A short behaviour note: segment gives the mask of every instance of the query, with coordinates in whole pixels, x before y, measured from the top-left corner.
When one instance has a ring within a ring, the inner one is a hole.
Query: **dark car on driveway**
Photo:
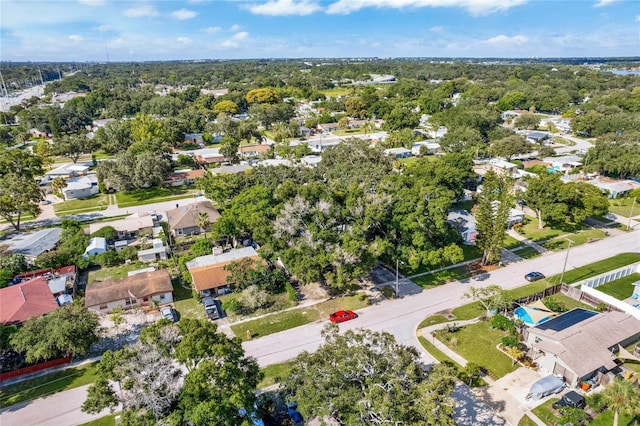
[[[221,310],[219,306],[218,301],[210,297],[203,297],[202,301],[207,318],[214,320],[218,319],[222,316],[221,314]]]
[[[560,400],[553,403],[552,407],[557,410],[563,407],[570,407],[574,408],[583,409],[586,407],[586,402],[583,396],[574,391],[570,391],[563,395]]]
[[[527,274],[524,277],[527,281],[532,282],[546,278],[545,277],[545,275],[540,272],[535,271]]]
[[[177,322],[178,320],[176,312],[173,308],[169,306],[165,306],[160,309],[160,312],[162,316],[172,322]]]
[[[357,316],[353,311],[349,310],[341,310],[330,314],[329,318],[331,322],[338,323],[348,321],[357,317]]]

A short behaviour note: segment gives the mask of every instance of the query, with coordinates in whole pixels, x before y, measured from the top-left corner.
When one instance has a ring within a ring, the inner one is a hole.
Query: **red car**
[[[353,311],[349,310],[341,310],[330,314],[329,318],[331,322],[338,323],[348,321],[353,319],[357,317],[357,316]]]

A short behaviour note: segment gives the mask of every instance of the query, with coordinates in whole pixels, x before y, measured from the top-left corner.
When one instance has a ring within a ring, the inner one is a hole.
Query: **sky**
[[[640,0],[282,0],[186,0],[182,1],[124,0],[0,0],[0,61],[125,61],[271,58],[395,57],[585,57],[640,56]]]

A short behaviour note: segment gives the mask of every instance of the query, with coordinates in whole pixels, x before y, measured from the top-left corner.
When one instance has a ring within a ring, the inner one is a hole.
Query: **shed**
[[[563,380],[551,374],[540,379],[532,384],[530,388],[530,393],[534,401],[540,400],[546,396],[559,392],[566,386]]]
[[[88,257],[103,253],[107,251],[107,246],[106,239],[102,237],[95,237],[90,240],[89,244],[85,250],[85,253],[83,254],[83,258],[88,258]]]

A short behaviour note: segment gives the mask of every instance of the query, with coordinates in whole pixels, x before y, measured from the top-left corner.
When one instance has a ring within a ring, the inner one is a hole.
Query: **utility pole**
[[[561,283],[562,285],[565,272],[568,259],[571,246],[571,245],[573,241],[568,239],[567,240],[569,243],[567,250],[565,259],[564,263],[563,268],[560,279],[560,285]]]
[[[399,288],[399,259],[396,259],[396,278],[395,289],[396,297],[399,297],[399,292],[398,294]]]
[[[631,230],[631,223],[633,215],[633,211],[635,206],[636,201],[636,197],[634,197],[630,212],[628,222],[627,231],[630,232]]]

